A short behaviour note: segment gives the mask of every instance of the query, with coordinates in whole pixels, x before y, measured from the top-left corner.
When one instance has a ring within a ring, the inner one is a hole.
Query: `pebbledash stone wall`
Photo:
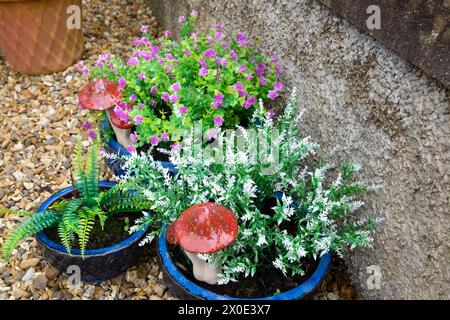
[[[359,298],[396,299],[450,299],[450,95],[448,89],[377,42],[315,0],[199,0],[147,0],[164,28],[176,29],[178,15],[188,15],[194,7],[200,11],[198,29],[203,32],[218,22],[222,23],[225,32],[231,34],[238,30],[247,32],[253,37],[260,37],[266,54],[279,56],[284,66],[286,88],[297,87],[301,104],[307,112],[301,125],[307,134],[322,145],[322,151],[329,152],[339,146],[333,157],[337,160],[350,158],[362,165],[362,177],[373,182],[384,184],[384,189],[367,195],[364,215],[380,217],[386,219],[378,229],[373,250],[359,249],[351,252],[346,258],[351,274],[352,283],[357,287]],[[381,289],[370,289],[367,285],[368,274],[366,268],[373,265],[381,266]]]

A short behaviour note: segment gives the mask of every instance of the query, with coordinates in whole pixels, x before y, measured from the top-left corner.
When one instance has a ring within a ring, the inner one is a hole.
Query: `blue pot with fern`
[[[19,243],[31,236],[36,235],[42,255],[53,266],[62,272],[72,273],[79,270],[80,280],[90,282],[100,282],[116,276],[138,262],[144,255],[144,250],[138,243],[144,238],[146,231],[145,227],[130,235],[128,228],[137,219],[142,216],[142,211],[150,208],[150,202],[142,195],[135,191],[127,189],[125,185],[107,181],[99,181],[100,170],[99,157],[100,140],[98,139],[92,144],[85,157],[83,153],[81,138],[76,145],[73,167],[74,185],[66,188],[55,193],[40,206],[36,212],[15,211],[0,207],[0,212],[25,216],[24,220],[11,231],[2,248],[4,260],[8,260]]]
[[[68,267],[75,266],[79,267],[81,274],[81,280],[88,282],[102,282],[118,275],[130,267],[139,263],[144,254],[143,248],[139,246],[139,243],[145,235],[145,229],[134,233],[118,243],[112,243],[106,247],[87,249],[88,244],[74,248],[68,249],[65,245],[51,236],[52,232],[48,232],[44,229],[36,234],[41,253],[51,265],[55,267],[62,272],[74,272]],[[47,211],[56,203],[60,202],[63,199],[71,198],[77,191],[76,187],[70,186],[54,194],[41,205],[36,213],[45,216]],[[107,192],[118,185],[115,182],[107,181],[98,181],[99,189]],[[86,219],[85,223],[90,224]]]

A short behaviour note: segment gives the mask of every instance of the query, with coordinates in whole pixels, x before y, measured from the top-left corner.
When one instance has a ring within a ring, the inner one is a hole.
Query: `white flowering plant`
[[[276,146],[275,157],[274,152],[263,161],[254,154],[252,137],[247,130],[238,130],[228,134],[228,141],[222,161],[210,155],[214,152],[194,151],[194,141],[191,135],[183,140],[184,152],[170,151],[171,161],[179,168],[176,173],[171,172],[152,159],[150,153],[133,154],[125,164],[126,174],[120,178],[128,188],[141,190],[153,204],[149,213],[142,217],[132,229],[137,230],[146,225],[159,227],[143,241],[148,242],[161,233],[162,227],[168,225],[179,217],[183,211],[197,203],[214,202],[232,210],[238,220],[239,230],[237,239],[233,244],[216,253],[199,255],[200,259],[221,266],[219,285],[254,275],[259,268],[270,266],[289,276],[305,274],[305,262],[315,260],[327,252],[334,252],[342,256],[344,249],[371,245],[373,239],[371,234],[376,224],[375,219],[355,221],[354,213],[364,204],[356,196],[372,187],[354,180],[359,168],[356,164],[348,162],[336,167],[323,161],[311,161],[318,147],[309,137],[303,137],[295,124],[299,123],[302,114],[297,107],[295,90],[283,113],[276,120],[266,113],[261,103],[254,115],[255,129],[270,146]],[[246,148],[236,148],[236,137],[245,142]],[[217,152],[219,143],[213,148]],[[219,137],[226,136],[224,131]]]

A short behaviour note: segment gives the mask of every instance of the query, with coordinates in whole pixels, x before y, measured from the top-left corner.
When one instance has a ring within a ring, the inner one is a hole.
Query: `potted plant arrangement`
[[[113,182],[98,180],[99,176],[100,166],[98,161],[100,140],[96,140],[88,150],[85,163],[83,161],[82,143],[80,138],[75,150],[73,167],[74,185],[57,192],[43,203],[35,213],[11,210],[0,207],[0,212],[27,216],[27,218],[14,229],[4,243],[2,250],[5,261],[9,259],[14,249],[19,243],[32,235],[36,235],[42,254],[51,264],[62,272],[66,272],[68,267],[75,265],[79,267],[81,272],[81,280],[92,282],[97,282],[109,279],[119,274],[138,261],[142,255],[142,248],[137,245],[144,236],[146,229],[129,236],[128,227],[150,204],[148,199],[136,192],[126,191],[120,185]]]
[[[82,0],[0,0],[0,45],[9,64],[16,70],[24,74],[35,75],[52,73],[66,69],[80,59],[83,51],[84,45],[81,14],[82,10]]]
[[[135,149],[144,150],[156,145],[167,149],[177,148],[183,134],[198,122],[203,133],[211,139],[215,138],[221,130],[233,128],[237,125],[248,126],[258,100],[263,99],[268,101],[276,99],[283,86],[278,80],[281,70],[277,57],[268,58],[257,53],[256,47],[243,32],[227,43],[218,24],[208,33],[198,36],[193,30],[198,13],[194,11],[187,20],[180,16],[181,30],[180,41],[172,40],[170,31],[166,31],[161,39],[152,39],[145,26],[141,29],[143,36],[134,40],[133,55],[126,61],[110,54],[101,55],[94,67],[90,69],[90,73],[94,78],[112,82],[121,93],[112,101],[113,105],[101,106],[86,104],[85,93],[95,85],[90,83],[80,91],[81,107],[90,109],[92,118],[103,121],[103,127],[108,144],[106,148],[108,153],[129,156]],[[122,137],[117,134],[118,124],[112,121],[111,114],[121,120],[123,126],[129,124],[127,135]],[[155,159],[163,162],[166,167],[171,167],[167,155],[153,148]],[[111,110],[107,119],[101,110]],[[88,99],[96,99],[95,90]],[[108,130],[111,126],[115,131]]]
[[[153,203],[150,209],[153,215],[144,215],[131,229],[137,233],[150,225],[156,228],[143,240],[142,245],[158,236],[158,251],[165,277],[173,286],[173,290],[181,297],[193,299],[302,299],[311,296],[325,276],[330,265],[332,252],[342,256],[346,247],[370,246],[373,239],[371,233],[377,223],[373,220],[354,220],[354,213],[364,204],[355,197],[362,192],[373,187],[353,181],[359,166],[349,162],[335,168],[335,179],[331,177],[332,166],[322,161],[316,163],[308,159],[319,147],[307,137],[303,137],[295,126],[301,114],[297,109],[295,91],[284,112],[275,121],[262,105],[255,110],[252,123],[260,123],[252,128],[263,141],[276,149],[267,156],[256,156],[251,132],[242,128],[228,136],[223,158],[218,147],[212,145],[208,151],[190,152],[195,148],[192,136],[183,137],[183,149],[168,151],[170,159],[179,169],[175,174],[171,173],[152,158],[150,153],[133,153],[124,164],[126,171],[121,183],[125,189],[139,190]],[[247,144],[242,148],[237,148],[236,139]],[[217,139],[224,137],[223,132]]]

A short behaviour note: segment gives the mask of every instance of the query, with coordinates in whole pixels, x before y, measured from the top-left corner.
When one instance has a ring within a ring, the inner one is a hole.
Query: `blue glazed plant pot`
[[[182,299],[195,300],[296,300],[309,299],[313,297],[326,275],[331,265],[332,257],[330,253],[324,254],[320,259],[316,269],[310,278],[295,288],[285,292],[272,296],[260,298],[239,298],[221,295],[206,289],[196,284],[185,277],[175,264],[172,259],[168,249],[168,244],[166,240],[166,228],[158,239],[157,249],[162,269],[164,278],[171,287],[172,292]]]
[[[173,261],[168,249],[168,244],[166,240],[166,229],[164,229],[158,240],[157,250],[162,270],[164,277],[171,286],[172,291],[181,298],[195,300],[304,300],[313,298],[319,286],[325,278],[331,265],[332,259],[331,253],[324,254],[320,259],[315,271],[307,280],[295,288],[277,295],[260,298],[239,298],[221,295],[206,289],[194,283],[184,276]],[[282,200],[283,192],[274,192],[274,199]],[[297,204],[294,201],[294,206]]]
[[[124,158],[131,156],[130,152],[129,152],[118,143],[114,135],[110,135],[109,139],[106,143],[104,147],[105,151],[109,154],[114,154],[118,155],[117,159],[106,159],[107,165],[113,172],[115,176],[121,176],[125,173],[121,166],[124,164]],[[110,130],[110,124],[108,118],[105,116],[101,123],[101,130],[106,131]],[[175,165],[170,162],[161,161],[162,166],[169,169],[174,169]]]
[[[38,245],[41,251],[46,260],[54,267],[63,273],[68,272],[69,266],[77,266],[81,269],[81,281],[98,283],[114,277],[120,274],[130,267],[138,263],[144,255],[144,248],[138,245],[145,235],[146,231],[141,231],[134,233],[127,239],[117,244],[104,248],[86,250],[82,258],[80,250],[72,249],[70,255],[65,248],[65,247],[49,239],[44,230],[37,234]],[[57,201],[68,196],[74,191],[74,187],[70,186],[54,194],[41,205],[37,211],[38,214],[43,212],[50,206]],[[104,189],[113,187],[116,183],[107,181],[99,181],[99,186]]]

